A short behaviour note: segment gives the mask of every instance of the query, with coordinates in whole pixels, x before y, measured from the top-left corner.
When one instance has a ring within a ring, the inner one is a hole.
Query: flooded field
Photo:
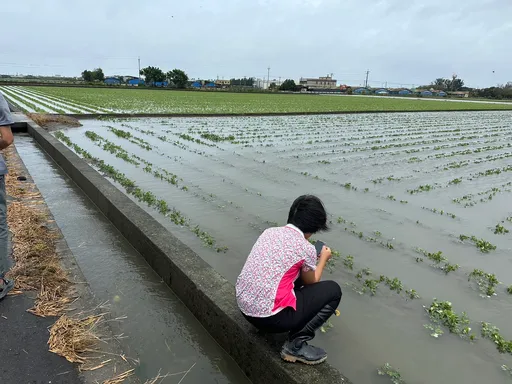
[[[318,336],[315,342],[329,351],[329,361],[355,383],[386,383],[390,379],[377,376],[377,368],[387,363],[399,370],[405,383],[508,383],[512,378],[512,324],[512,235],[512,112],[458,112],[435,113],[284,117],[190,118],[82,121],[83,127],[55,133],[58,137],[172,231],[233,284],[256,238],[267,227],[285,224],[289,206],[299,194],[312,193],[322,198],[330,215],[331,231],[317,236],[341,254],[324,278],[337,280],[343,287],[341,317],[332,319],[333,327]]]

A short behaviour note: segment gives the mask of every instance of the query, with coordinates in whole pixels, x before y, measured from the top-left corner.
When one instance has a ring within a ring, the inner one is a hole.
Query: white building
[[[270,84],[275,83],[278,88],[282,83],[281,79],[273,79],[271,78],[269,82],[267,79],[268,78],[261,79],[263,78],[257,78],[254,80],[253,87],[255,88],[264,89],[264,90],[268,89]]]
[[[337,80],[333,79],[332,76],[324,76],[326,77],[312,78],[301,78],[299,82],[299,86],[300,85],[307,88],[318,89],[333,89],[337,88]]]

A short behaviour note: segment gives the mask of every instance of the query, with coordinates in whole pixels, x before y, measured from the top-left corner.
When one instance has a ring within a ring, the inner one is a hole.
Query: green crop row
[[[60,131],[56,131],[55,137],[62,141],[91,164],[97,168],[106,175],[125,188],[126,193],[130,194],[150,207],[157,209],[164,216],[170,218],[173,223],[177,225],[186,227],[198,237],[202,240],[205,245],[214,248],[218,252],[226,252],[228,247],[216,246],[216,242],[214,238],[205,231],[200,230],[198,226],[191,224],[190,220],[178,210],[169,207],[166,201],[159,199],[150,191],[145,191],[139,187],[131,180],[112,166],[107,164],[103,161],[93,156],[88,152],[72,142],[70,138]]]

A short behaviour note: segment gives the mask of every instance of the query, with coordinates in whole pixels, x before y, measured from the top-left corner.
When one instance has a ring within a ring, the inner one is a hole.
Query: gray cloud
[[[143,65],[155,65],[166,69],[183,68],[193,77],[211,77],[266,76],[266,67],[271,66],[271,77],[293,78],[323,75],[333,72],[340,83],[361,84],[366,69],[370,69],[372,85],[379,85],[387,81],[390,85],[427,83],[436,78],[456,73],[472,86],[487,86],[512,80],[511,66],[512,58],[512,3],[508,0],[347,0],[343,1],[325,0],[189,0],[185,2],[158,0],[144,2],[132,0],[116,1],[110,0],[69,1],[65,0],[20,0],[2,5],[2,28],[7,35],[0,43],[0,73],[28,73],[78,75],[83,69],[102,66],[107,74],[136,74],[139,54]]]

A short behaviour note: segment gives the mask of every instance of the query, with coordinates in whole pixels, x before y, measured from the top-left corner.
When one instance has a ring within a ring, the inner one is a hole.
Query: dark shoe
[[[12,280],[3,279],[2,283],[0,285],[0,300],[2,300],[14,287],[14,281]]]
[[[307,342],[313,339],[316,331],[326,322],[335,311],[336,310],[329,305],[324,306],[318,314],[306,324],[302,330],[293,334],[290,334],[289,340],[284,345],[281,352],[282,359],[289,362],[294,362],[299,361],[306,364],[313,365],[319,364],[323,362],[327,359],[327,354],[323,349],[309,345]]]
[[[288,362],[293,362],[293,363],[298,361],[310,365],[315,365],[319,364],[323,362],[327,359],[327,353],[323,349],[309,345],[306,341],[302,341],[299,345],[298,349],[295,341],[287,341],[284,345],[282,349],[281,354],[282,359]]]

